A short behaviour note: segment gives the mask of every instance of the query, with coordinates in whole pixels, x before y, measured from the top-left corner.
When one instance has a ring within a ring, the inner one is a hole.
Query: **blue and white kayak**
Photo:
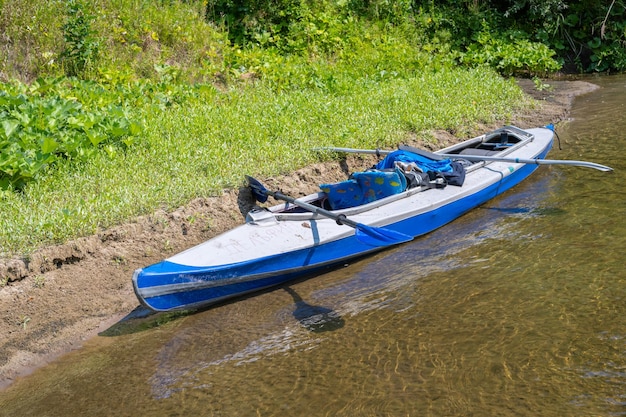
[[[244,224],[153,265],[135,271],[132,279],[135,293],[142,304],[155,311],[165,311],[185,309],[199,309],[224,300],[285,283],[295,278],[310,274],[380,250],[387,245],[374,245],[367,239],[359,238],[359,230],[339,223],[335,218],[305,209],[294,203],[283,203],[272,207],[250,211]],[[442,188],[422,184],[388,196],[351,207],[332,210],[327,204],[328,194],[321,192],[298,199],[303,205],[324,208],[323,212],[346,218],[365,227],[384,230],[413,237],[426,234],[452,221],[467,212],[515,186],[530,175],[539,166],[527,160],[542,160],[552,147],[554,132],[548,128],[522,129],[512,126],[505,127],[436,152],[451,160],[463,162],[465,174],[462,186],[449,185]]]

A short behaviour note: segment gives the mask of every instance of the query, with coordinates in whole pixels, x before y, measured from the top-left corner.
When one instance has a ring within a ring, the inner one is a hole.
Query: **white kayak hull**
[[[358,239],[354,229],[314,213],[289,211],[289,204],[281,204],[263,211],[250,213],[246,223],[154,265],[135,271],[133,282],[136,295],[142,304],[153,310],[160,311],[203,308],[220,301],[281,284],[302,276],[381,250],[381,246],[372,246]],[[415,237],[429,233],[515,186],[537,169],[538,165],[511,161],[477,163],[468,168],[463,185],[428,190],[412,189],[362,206],[334,211],[337,214],[344,214],[352,221],[372,227],[381,227]],[[504,128],[519,136],[517,143],[497,154],[513,159],[527,159],[544,158],[552,147],[554,131],[547,128],[523,130],[508,126]],[[475,147],[489,136],[485,135],[442,150],[441,154],[455,153],[467,146]],[[301,201],[314,201],[320,198],[320,194],[303,197]]]

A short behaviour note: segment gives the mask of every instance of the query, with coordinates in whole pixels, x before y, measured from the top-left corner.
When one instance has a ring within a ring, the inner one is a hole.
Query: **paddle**
[[[338,215],[311,204],[296,200],[295,198],[285,195],[278,191],[271,191],[266,189],[259,181],[252,177],[246,176],[250,188],[255,199],[262,203],[266,201],[269,195],[276,199],[285,201],[317,214],[334,220],[340,225],[346,225],[356,229],[355,235],[360,242],[373,246],[384,247],[411,241],[413,237],[393,230],[377,227],[373,227],[352,221],[344,215]]]
[[[474,155],[444,154],[434,153],[407,146],[401,146],[400,149],[416,153],[436,160],[440,160],[444,158],[457,159],[465,159],[471,161],[483,161],[506,162],[542,165],[566,165],[584,167],[596,169],[605,172],[614,171],[611,167],[591,162],[571,160],[552,160],[536,158],[531,159],[513,158],[490,156]],[[316,148],[316,150],[323,150],[336,152],[353,153],[361,153],[368,154],[383,155],[391,153],[393,151],[375,149],[377,150],[356,149],[346,148],[325,147],[323,148]]]
[[[440,154],[441,156],[449,158],[460,158],[472,161],[483,161],[506,162],[542,165],[566,165],[584,167],[590,168],[605,172],[613,171],[614,170],[610,167],[595,163],[583,161],[569,160],[552,160],[536,158],[532,159],[515,158],[511,158],[492,156],[462,155],[446,154]]]

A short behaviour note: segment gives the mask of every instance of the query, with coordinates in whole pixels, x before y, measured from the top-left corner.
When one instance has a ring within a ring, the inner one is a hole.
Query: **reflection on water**
[[[550,158],[589,160],[614,167],[613,175],[575,167],[541,167],[533,177],[510,192],[430,235],[334,272],[191,315],[130,317],[76,351],[0,393],[0,416],[48,415],[261,416],[455,416],[555,416],[626,415],[626,274],[624,267],[626,241],[625,200],[626,163],[622,158],[625,135],[626,77],[599,79],[604,88],[579,99],[572,113],[573,120],[558,126],[564,150],[553,149]]]

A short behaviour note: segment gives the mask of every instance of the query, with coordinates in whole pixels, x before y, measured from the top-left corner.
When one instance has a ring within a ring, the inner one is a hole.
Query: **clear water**
[[[590,169],[561,166],[541,167],[531,178],[510,192],[428,236],[321,276],[189,316],[171,317],[160,315],[118,323],[82,348],[23,379],[0,394],[0,416],[483,416],[626,416],[626,236],[626,117],[626,76],[593,79],[603,88],[576,100],[571,121],[557,126],[563,150],[553,149],[549,158],[588,160],[612,166],[616,170],[611,175]]]

